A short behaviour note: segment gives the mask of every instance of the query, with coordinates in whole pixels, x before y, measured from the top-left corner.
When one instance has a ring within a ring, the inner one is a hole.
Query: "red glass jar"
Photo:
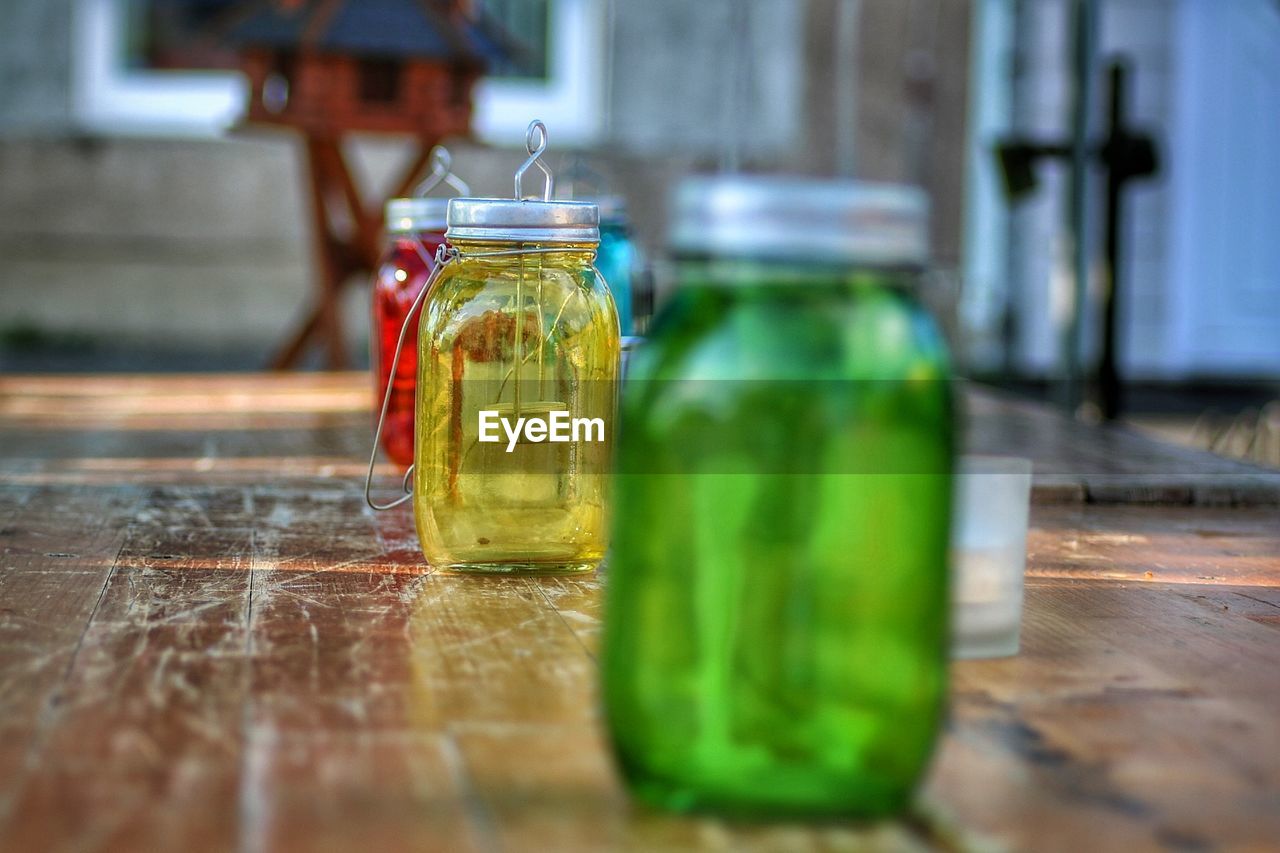
[[[448,200],[437,198],[404,198],[391,200],[386,206],[386,247],[373,278],[372,368],[378,405],[383,400],[391,374],[396,347],[406,316],[434,270],[437,249],[444,244]],[[383,450],[392,461],[406,469],[413,461],[418,318],[415,317],[401,352],[381,439]]]

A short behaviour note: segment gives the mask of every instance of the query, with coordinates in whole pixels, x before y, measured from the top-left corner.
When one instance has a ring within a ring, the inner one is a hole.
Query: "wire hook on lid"
[[[517,170],[514,175],[514,198],[523,201],[522,184],[522,177],[529,167],[536,164],[545,176],[543,201],[550,201],[554,191],[554,176],[548,165],[541,159],[548,146],[548,135],[545,123],[536,119],[529,124],[526,136],[526,147],[529,157]]]
[[[420,197],[427,195],[442,184],[446,184],[452,188],[461,196],[471,196],[470,186],[452,171],[452,158],[450,153],[444,146],[435,146],[432,150],[430,155],[431,173],[415,190],[415,195]]]

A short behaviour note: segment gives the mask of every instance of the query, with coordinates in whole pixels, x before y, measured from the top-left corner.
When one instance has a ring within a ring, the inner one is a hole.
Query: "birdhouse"
[[[469,131],[472,86],[490,63],[505,59],[509,52],[500,29],[464,10],[463,0],[271,0],[249,5],[243,17],[230,31],[231,40],[238,45],[241,67],[251,83],[248,121],[293,127],[315,136],[351,131],[406,133],[433,140]]]
[[[241,0],[219,18],[222,41],[234,46],[250,85],[247,121],[293,128],[302,136],[307,167],[316,263],[315,289],[305,316],[271,360],[274,368],[296,367],[310,342],[323,343],[330,368],[344,367],[348,357],[339,302],[343,286],[354,278],[366,279],[379,254],[379,234],[384,198],[371,206],[364,200],[347,164],[341,142],[347,132],[366,131],[412,135],[417,151],[394,185],[392,196],[405,196],[417,183],[431,147],[445,137],[469,135],[473,84],[489,66],[512,61],[521,51],[499,25],[471,11],[471,0]]]

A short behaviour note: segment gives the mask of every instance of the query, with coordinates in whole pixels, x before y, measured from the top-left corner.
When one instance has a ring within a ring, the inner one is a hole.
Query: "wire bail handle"
[[[543,196],[543,201],[551,201],[554,191],[554,175],[548,165],[541,159],[548,146],[548,134],[546,126],[541,120],[535,119],[529,124],[526,135],[526,149],[529,156],[514,174],[514,199],[523,200],[522,179],[526,171],[533,165],[537,165],[545,177]]]
[[[389,510],[411,499],[413,490],[410,481],[415,465],[411,464],[405,472],[402,482],[403,494],[389,503],[379,504],[371,497],[372,482],[385,421],[394,389],[396,374],[402,350],[413,320],[444,267],[456,257],[456,252],[442,244],[437,249],[434,259],[434,268],[410,307],[403,322],[392,359],[391,369],[377,424],[365,482],[364,492],[366,503],[376,511]],[[430,259],[416,243],[415,248],[424,261],[430,264]]]
[[[457,195],[465,197],[471,195],[470,186],[452,171],[452,157],[449,151],[443,146],[436,145],[432,150],[430,156],[431,172],[429,176],[420,183],[414,191],[415,197],[425,197],[442,184],[446,184],[454,190]]]

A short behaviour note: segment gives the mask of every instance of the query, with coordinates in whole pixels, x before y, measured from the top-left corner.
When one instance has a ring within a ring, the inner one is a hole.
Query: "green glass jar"
[[[947,559],[954,435],[948,358],[939,332],[911,293],[926,256],[926,199],[911,188],[737,177],[688,181],[679,195],[673,237],[679,287],[654,323],[650,340],[633,355],[620,413],[614,546],[609,567],[601,661],[606,718],[621,771],[639,797],[666,808],[806,816],[879,816],[903,807],[926,765],[944,709],[947,657]]]
[[[461,572],[564,573],[593,570],[608,549],[610,472],[620,350],[618,317],[607,287],[591,266],[599,240],[597,206],[573,202],[454,198],[449,205],[446,238],[456,254],[441,270],[421,310],[415,440],[414,513],[423,554],[435,568]]]

